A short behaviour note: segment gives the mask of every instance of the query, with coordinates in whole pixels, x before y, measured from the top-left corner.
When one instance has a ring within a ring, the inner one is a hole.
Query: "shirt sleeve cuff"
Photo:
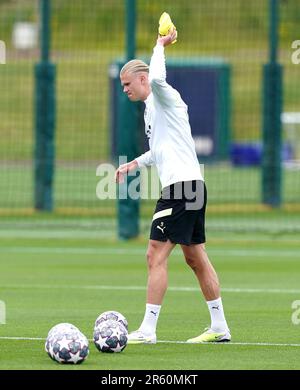
[[[146,166],[144,161],[142,160],[144,160],[143,155],[142,156],[135,158],[135,160],[137,163],[139,168],[142,167]]]
[[[136,158],[135,159],[138,165],[138,167],[143,167],[152,165],[153,163],[150,150],[149,151],[145,153]]]

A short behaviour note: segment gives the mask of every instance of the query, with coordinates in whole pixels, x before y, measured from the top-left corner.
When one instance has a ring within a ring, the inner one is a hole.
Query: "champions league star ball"
[[[45,349],[48,354],[50,358],[60,363],[71,364],[78,364],[83,362],[87,357],[89,353],[89,346],[87,338],[73,325],[64,323],[57,325],[50,330],[47,337],[45,345]]]
[[[117,352],[122,352],[125,348],[127,344],[127,340],[128,332],[126,328],[119,322],[114,320],[108,320],[100,322],[99,325],[95,326],[93,335],[94,343],[97,349],[102,352],[112,353]]]
[[[113,320],[118,322],[122,324],[126,329],[128,332],[128,322],[126,318],[120,313],[116,311],[107,311],[102,313],[97,317],[97,318],[95,322],[95,328],[101,324],[103,322],[109,320]]]
[[[51,328],[48,333],[47,338],[51,338],[53,336],[57,333],[62,333],[60,332],[72,330],[80,332],[79,331],[79,329],[77,327],[70,323],[59,323]]]
[[[65,333],[57,336],[52,346],[52,355],[55,360],[60,363],[78,364],[83,362],[87,357],[89,353],[88,342],[87,338],[83,335],[79,333]]]
[[[58,335],[60,334],[67,333],[73,331],[78,331],[79,333],[79,329],[72,324],[68,323],[59,323],[51,328],[48,333],[45,344],[45,350],[52,359],[54,360],[54,358],[52,352],[52,347],[53,343]]]

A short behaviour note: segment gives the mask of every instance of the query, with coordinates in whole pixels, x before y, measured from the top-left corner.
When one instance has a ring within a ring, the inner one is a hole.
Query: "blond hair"
[[[143,72],[149,73],[149,66],[144,62],[141,60],[135,59],[126,63],[122,68],[120,72],[120,76],[126,73],[127,72],[134,74],[136,73]]]

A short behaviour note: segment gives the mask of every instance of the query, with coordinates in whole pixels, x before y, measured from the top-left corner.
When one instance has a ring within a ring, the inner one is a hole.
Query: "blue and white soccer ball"
[[[117,321],[113,320],[108,320],[104,321],[95,326],[93,335],[94,343],[97,349],[102,352],[113,353],[118,352],[122,352],[125,348],[127,344],[128,338],[128,333],[127,329],[123,325],[123,324]]]
[[[52,353],[52,346],[55,341],[57,336],[60,334],[67,333],[73,331],[78,331],[79,333],[79,329],[72,324],[68,323],[59,323],[51,328],[48,333],[45,344],[45,350],[52,359],[55,360]]]
[[[47,337],[45,345],[45,349],[48,354],[50,358],[60,363],[78,364],[83,362],[87,357],[89,353],[89,344],[87,338],[82,334],[78,328],[71,324],[62,323],[57,325],[50,330]]]
[[[47,338],[50,338],[54,336],[55,334],[64,332],[65,331],[76,331],[80,332],[78,328],[74,325],[70,323],[59,323],[51,328],[48,333]]]
[[[117,311],[106,311],[102,313],[101,313],[97,318],[94,326],[95,328],[105,321],[110,320],[116,321],[122,324],[126,329],[128,332],[128,322],[124,315]]]

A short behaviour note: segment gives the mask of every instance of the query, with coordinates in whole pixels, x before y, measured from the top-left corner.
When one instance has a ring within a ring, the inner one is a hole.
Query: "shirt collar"
[[[147,107],[150,103],[151,105],[151,103],[153,99],[153,93],[151,92],[148,96],[146,100],[144,102],[146,105]]]

